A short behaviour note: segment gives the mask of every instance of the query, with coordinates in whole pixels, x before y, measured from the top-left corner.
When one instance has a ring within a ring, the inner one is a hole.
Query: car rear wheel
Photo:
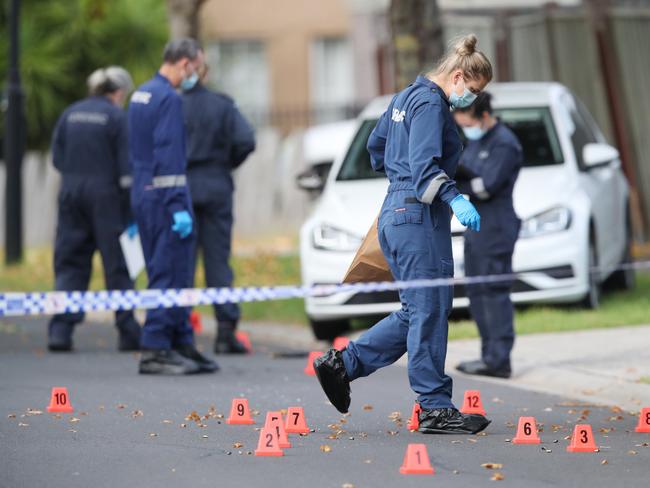
[[[350,321],[345,319],[322,321],[314,320],[310,319],[309,322],[315,337],[319,340],[325,340],[332,341],[337,337],[349,331],[351,327]]]
[[[590,240],[588,254],[588,291],[582,302],[582,306],[588,309],[594,310],[600,307],[601,287],[599,281],[598,273],[596,270],[598,263],[596,248],[592,238]]]

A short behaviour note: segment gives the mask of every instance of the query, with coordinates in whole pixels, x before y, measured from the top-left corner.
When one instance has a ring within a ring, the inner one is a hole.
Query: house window
[[[208,44],[206,48],[206,60],[210,68],[208,83],[216,89],[228,95],[234,99],[239,108],[250,121],[256,125],[265,125],[267,121],[269,108],[269,73],[265,45],[261,40],[220,40]]]
[[[351,44],[347,38],[335,37],[316,38],[311,44],[310,63],[310,95],[312,107],[314,114],[313,120],[317,123],[323,123],[348,118],[352,115],[351,111],[354,99],[354,81]]]

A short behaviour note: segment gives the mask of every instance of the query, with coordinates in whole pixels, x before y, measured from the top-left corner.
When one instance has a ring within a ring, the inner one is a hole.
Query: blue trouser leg
[[[63,185],[58,197],[58,218],[55,242],[54,257],[55,287],[56,291],[85,291],[89,283],[92,267],[92,257],[96,248],[93,233],[92,215],[84,205],[78,188],[69,188]],[[51,322],[63,322],[74,325],[82,321],[85,313],[79,313],[57,314],[52,317]]]
[[[229,263],[231,248],[231,241],[233,221],[232,212],[232,192],[225,191],[215,196],[210,200],[194,206],[197,223],[198,237],[197,241],[203,253],[204,266],[206,283],[208,287],[231,287],[233,282],[233,272]],[[214,305],[215,315],[218,322],[226,322],[237,323],[240,317],[240,309],[238,304],[229,303]]]
[[[184,239],[171,230],[172,218],[164,208],[161,202],[153,197],[141,199],[134,207],[134,212],[140,233],[146,265],[150,289],[186,288],[191,286],[191,268],[194,245],[194,233]],[[167,349],[180,345],[193,343],[193,332],[189,322],[189,309],[184,306],[165,309],[152,309],[147,311],[147,316],[142,332],[141,345],[143,349]]]
[[[453,298],[451,286],[442,287],[402,290],[399,295],[403,305],[401,310],[393,313],[366,332],[356,341],[352,341],[344,351],[343,358],[348,375],[352,380],[367,375],[380,368],[391,364],[408,351],[408,374],[411,387],[418,395],[418,400],[424,408],[451,408],[452,380],[444,372],[447,343],[448,324],[447,320]],[[405,198],[414,198],[412,191],[397,191],[388,194],[379,221],[379,238],[382,249],[394,276],[398,280],[447,277],[453,276],[453,262],[451,258],[451,243],[449,227],[449,208],[439,201],[430,207],[419,204],[405,204]]]
[[[490,283],[471,285],[467,287],[467,293],[470,300],[470,310],[480,332],[482,343],[481,347],[482,359],[489,366],[496,369],[510,369],[510,356],[514,341],[514,309],[510,296],[512,285],[510,281],[495,283]],[[476,276],[502,274],[508,274],[512,272],[511,261],[511,255],[485,255],[472,252],[471,247],[467,246],[465,252],[465,267],[467,276]]]

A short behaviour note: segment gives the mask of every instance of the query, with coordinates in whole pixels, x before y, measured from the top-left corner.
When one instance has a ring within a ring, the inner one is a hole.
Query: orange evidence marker
[[[244,398],[234,398],[232,401],[230,414],[226,422],[227,424],[234,425],[248,425],[256,423],[251,417],[250,411],[249,409],[248,400]]]
[[[419,414],[421,410],[421,408],[418,402],[415,402],[412,411],[411,417],[409,421],[408,427],[407,427],[409,431],[417,431],[419,427]]]
[[[323,355],[323,353],[318,351],[313,351],[309,353],[309,357],[308,358],[307,363],[304,369],[304,373],[307,375],[314,376],[316,375],[313,365],[314,360]]]
[[[274,431],[265,427],[261,430],[257,448],[255,451],[255,456],[275,456],[277,457],[285,455],[280,447],[278,442],[278,438]]]
[[[480,394],[480,390],[466,390],[464,396],[464,400],[462,408],[460,410],[461,413],[468,414],[476,414],[485,415],[486,413],[482,405]]]
[[[275,433],[278,439],[278,444],[280,448],[291,448],[292,446],[288,438],[284,425],[281,412],[277,411],[268,411],[267,414],[264,429]]]
[[[404,459],[403,464],[400,468],[400,474],[434,474],[435,470],[431,465],[425,444],[408,444],[406,453]]]
[[[642,408],[639,418],[638,424],[634,432],[641,433],[650,433],[650,407]]]
[[[341,351],[347,347],[350,341],[351,340],[347,337],[342,336],[335,338],[333,342],[333,348],[338,350]]]
[[[235,336],[238,341],[243,344],[248,353],[252,353],[253,351],[252,345],[249,336],[247,332],[241,331],[235,331]]]
[[[599,450],[595,443],[591,426],[588,424],[576,424],[569,446],[565,449],[569,452],[594,452]]]
[[[293,434],[306,434],[310,432],[310,430],[306,422],[304,411],[302,407],[289,407],[287,411],[286,421],[285,425],[285,429],[286,433]]]
[[[68,393],[66,387],[53,387],[51,393],[51,398],[49,406],[47,408],[47,412],[64,413],[72,413],[74,410],[71,405]]]
[[[519,417],[518,426],[516,435],[512,442],[514,444],[540,444],[541,440],[538,435],[535,417]]]
[[[192,311],[190,314],[190,324],[194,332],[198,334],[202,332],[202,321],[200,313],[196,311]]]

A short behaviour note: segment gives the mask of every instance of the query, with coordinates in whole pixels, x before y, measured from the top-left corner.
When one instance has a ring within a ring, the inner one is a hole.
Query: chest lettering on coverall
[[[152,94],[149,92],[139,91],[135,91],[137,92],[134,92],[131,98],[131,102],[134,103],[149,104]]]

